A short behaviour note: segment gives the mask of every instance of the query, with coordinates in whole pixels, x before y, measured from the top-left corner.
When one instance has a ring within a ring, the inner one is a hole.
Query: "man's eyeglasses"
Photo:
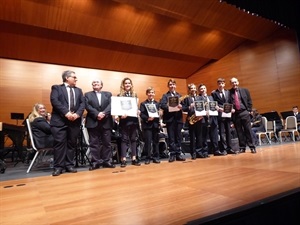
[[[77,77],[75,76],[69,76],[75,79],[77,79]]]

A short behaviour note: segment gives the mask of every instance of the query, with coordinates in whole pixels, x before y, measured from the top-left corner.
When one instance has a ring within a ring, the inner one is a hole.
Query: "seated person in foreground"
[[[296,116],[297,124],[297,129],[299,133],[300,131],[300,113],[298,111],[298,106],[293,106],[293,110],[292,108],[295,118]]]
[[[46,112],[46,109],[44,105],[39,103],[36,103],[33,108],[33,110],[29,116],[29,120],[31,124],[31,127],[34,141],[37,148],[51,148],[53,145],[53,138],[49,122],[51,116]]]
[[[253,140],[256,146],[259,144],[258,138],[256,134],[258,132],[265,132],[265,130],[264,126],[262,122],[262,115],[260,114],[259,113],[257,109],[253,108],[251,112],[251,127]]]

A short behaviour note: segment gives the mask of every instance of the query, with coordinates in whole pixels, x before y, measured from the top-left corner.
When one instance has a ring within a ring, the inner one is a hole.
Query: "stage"
[[[124,224],[132,225],[173,224],[246,224],[240,214],[247,211],[244,216],[251,216],[251,209],[263,205],[267,208],[269,203],[296,193],[296,205],[299,205],[300,169],[300,141],[279,144],[266,145],[257,148],[257,154],[253,154],[247,149],[246,153],[236,155],[218,156],[203,159],[191,160],[189,154],[184,155],[188,161],[169,163],[166,159],[160,164],[143,165],[139,167],[129,165],[123,169],[118,166],[114,169],[105,168],[93,171],[88,171],[88,166],[79,168],[79,172],[75,174],[69,174],[65,173],[57,177],[52,177],[50,169],[33,168],[30,173],[26,174],[26,166],[22,164],[16,167],[24,167],[23,176],[13,174],[13,168],[7,168],[6,174],[1,174],[0,192],[1,198],[0,207],[0,225],[31,224],[45,225],[54,224]],[[258,217],[252,219],[252,224],[273,224]],[[231,216],[232,221],[236,221],[239,214],[238,223],[221,221],[220,217]],[[284,214],[279,216],[275,210],[274,218],[281,216],[289,224],[293,224]],[[288,203],[282,206],[287,208]],[[7,177],[11,173],[11,178]]]

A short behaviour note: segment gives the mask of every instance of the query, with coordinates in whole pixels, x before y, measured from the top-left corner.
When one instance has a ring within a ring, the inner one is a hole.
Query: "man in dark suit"
[[[207,116],[203,116],[205,117],[200,121],[201,126],[202,142],[201,147],[200,158],[205,158],[209,157],[208,154],[208,145],[207,141],[208,137],[210,138],[211,146],[212,151],[215,156],[222,156],[227,154],[219,150],[218,141],[218,116],[212,116],[208,114],[208,108],[207,109]],[[199,99],[200,101],[204,101],[205,106],[208,107],[208,106],[209,102],[214,101],[213,97],[207,95],[207,89],[205,85],[201,83],[198,87],[199,94],[200,98]]]
[[[143,134],[144,139],[145,143],[145,147],[146,157],[145,164],[150,164],[151,158],[153,161],[153,163],[160,163],[159,156],[159,147],[158,145],[160,128],[159,125],[159,113],[158,113],[160,108],[159,103],[154,99],[155,93],[155,91],[153,87],[148,87],[146,91],[147,99],[141,103],[140,108],[140,115]],[[151,156],[151,145],[153,150]],[[153,115],[149,115],[149,113],[153,113]],[[156,109],[157,110],[152,110],[152,109]]]
[[[77,77],[75,76],[75,72],[68,70],[63,72],[62,76],[63,84],[61,85],[53,85],[51,89],[50,99],[52,106],[52,115],[50,123],[51,127],[51,131],[54,138],[54,170],[52,174],[54,176],[59,176],[62,172],[65,167],[66,172],[75,173],[78,171],[74,168],[74,154],[77,142],[77,139],[80,132],[81,121],[81,117],[85,108],[84,97],[81,89],[76,86]]]
[[[85,93],[85,103],[87,112],[86,121],[86,127],[88,131],[89,135],[89,142],[91,157],[92,166],[89,170],[94,170],[100,168],[100,166],[111,168],[115,168],[115,166],[112,162],[111,136],[111,131],[113,127],[113,120],[111,114],[111,92],[106,91],[102,91],[103,83],[101,80],[96,79],[92,81],[92,85],[93,91]]]
[[[300,131],[300,113],[298,111],[298,106],[293,106],[293,113],[296,118],[297,122],[297,129],[299,133]]]
[[[239,143],[240,153],[244,153],[246,150],[246,145],[248,145],[251,151],[251,153],[256,153],[255,145],[254,145],[251,133],[251,120],[250,113],[252,110],[252,101],[250,93],[248,89],[239,87],[239,82],[237,78],[234,77],[230,80],[232,87],[229,91],[230,93],[229,103],[233,104],[234,111],[233,116],[233,120],[235,128],[237,132]]]
[[[224,103],[228,103],[229,95],[229,91],[225,89],[225,80],[224,78],[220,78],[217,80],[218,88],[211,93],[212,97],[213,97],[214,101],[217,101],[219,108],[218,124],[220,140],[219,144],[220,148],[220,151],[224,153],[225,154],[237,154],[235,153],[237,152],[233,151],[231,139],[231,131],[230,126],[231,122],[231,118],[226,118],[222,117],[223,107]],[[225,132],[225,136],[224,138],[224,134]]]
[[[182,138],[181,131],[183,127],[182,110],[182,106],[180,103],[174,107],[174,111],[169,112],[169,100],[168,102],[169,97],[173,96],[174,97],[176,96],[180,98],[181,96],[178,92],[174,91],[176,90],[176,82],[174,79],[170,79],[167,85],[169,89],[169,91],[163,95],[160,102],[161,108],[163,111],[163,123],[166,124],[167,131],[168,137],[168,141],[169,149],[170,153],[169,162],[174,162],[175,160],[180,161],[186,161],[184,160],[186,159],[181,156],[182,151],[181,148],[181,144]]]

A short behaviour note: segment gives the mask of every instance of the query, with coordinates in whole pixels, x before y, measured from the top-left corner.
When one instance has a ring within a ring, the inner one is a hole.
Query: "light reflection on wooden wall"
[[[156,100],[159,100],[164,93],[168,91],[167,84],[169,77],[161,77],[110,71],[64,66],[15,60],[5,59],[0,59],[0,103],[1,107],[0,112],[0,121],[3,122],[15,124],[16,121],[10,119],[10,113],[13,112],[24,113],[25,117],[30,113],[34,104],[38,102],[44,103],[48,111],[51,111],[50,97],[51,86],[54,84],[62,84],[62,80],[61,75],[64,70],[74,70],[78,79],[77,86],[81,88],[85,92],[92,90],[91,82],[94,77],[101,78],[104,84],[103,90],[111,91],[113,95],[117,95],[120,89],[120,85],[123,78],[128,77],[133,81],[134,88],[138,95],[140,102],[146,99],[145,89],[149,86],[153,86],[156,91]],[[185,79],[177,79],[177,91],[183,94],[186,94],[186,83]]]

